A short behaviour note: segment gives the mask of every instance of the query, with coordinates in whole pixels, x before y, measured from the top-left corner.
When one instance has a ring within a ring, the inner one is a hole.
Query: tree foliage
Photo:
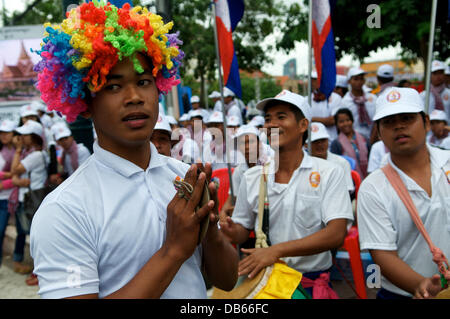
[[[372,51],[390,46],[395,46],[400,43],[402,50],[402,58],[406,61],[414,61],[420,58],[426,60],[428,49],[428,40],[430,27],[431,1],[415,0],[360,0],[356,2],[351,0],[338,0],[332,14],[332,25],[335,38],[336,58],[340,59],[344,54],[350,54],[361,61]],[[289,15],[286,22],[281,28],[285,36],[277,43],[277,47],[288,51],[294,48],[294,41],[307,40],[308,24],[308,14],[306,9],[308,1],[304,0],[302,6],[294,4],[289,7]],[[438,1],[434,47],[435,57],[444,60],[450,56],[450,44],[449,25],[447,20],[448,6],[448,1]],[[366,23],[372,12],[366,8],[372,4],[377,4],[380,9],[381,24],[379,28],[370,28]]]

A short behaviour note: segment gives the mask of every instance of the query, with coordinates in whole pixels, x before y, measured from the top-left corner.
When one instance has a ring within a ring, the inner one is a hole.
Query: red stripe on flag
[[[317,77],[317,82],[320,86],[322,74],[322,49],[331,30],[332,25],[331,22],[331,16],[329,16],[326,21],[322,29],[322,33],[319,35],[317,27],[314,20],[312,23],[312,44],[313,46],[316,65]]]
[[[232,34],[227,30],[224,24],[221,19],[216,17],[216,21],[218,36],[220,55],[221,60],[224,74],[224,83],[227,83],[234,55],[234,47],[232,38]]]

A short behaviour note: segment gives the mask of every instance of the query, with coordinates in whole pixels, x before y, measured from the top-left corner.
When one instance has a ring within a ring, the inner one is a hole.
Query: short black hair
[[[277,100],[272,100],[267,103],[264,108],[264,113],[266,113],[269,108],[274,106],[277,105],[284,105],[288,106],[291,112],[293,112],[296,119],[297,123],[301,120],[305,118],[305,117],[302,111],[296,106],[290,103]],[[303,146],[306,142],[308,138],[308,130],[306,130],[303,135],[302,140],[302,141]]]
[[[388,83],[393,81],[395,79],[392,77],[383,77],[377,76],[377,80],[381,83],[383,84]]]

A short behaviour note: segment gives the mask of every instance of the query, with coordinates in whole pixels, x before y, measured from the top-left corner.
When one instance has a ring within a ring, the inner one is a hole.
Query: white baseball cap
[[[217,91],[213,91],[208,97],[212,99],[213,98],[220,98],[221,96],[221,94]]]
[[[1,121],[0,126],[0,131],[3,132],[13,132],[17,127],[16,123],[15,122],[8,119],[4,119],[6,120]]]
[[[409,88],[404,88],[392,87],[387,89],[383,94],[378,97],[376,101],[376,110],[372,121],[376,121],[382,118],[393,115],[397,114],[406,113],[418,113],[424,111],[424,107],[422,99],[419,94],[415,89]]]
[[[179,121],[181,122],[190,120],[190,117],[188,113],[184,113],[184,114],[180,116]]]
[[[394,69],[391,65],[387,64],[384,64],[380,66],[377,71],[377,76],[384,78],[392,78],[394,75]]]
[[[430,121],[434,120],[445,121],[447,124],[447,117],[445,112],[441,110],[436,110],[436,109],[431,112],[429,118],[430,116]]]
[[[31,104],[32,107],[37,111],[47,112],[47,108],[45,104],[39,101],[32,101]]]
[[[172,132],[169,122],[167,118],[164,114],[160,113],[159,114],[157,121],[155,125],[154,130],[163,130],[169,132],[170,135]]]
[[[252,134],[257,136],[259,139],[260,133],[259,131],[255,126],[247,124],[240,127],[239,127],[234,136],[234,138],[237,138],[244,135],[248,135]]]
[[[25,124],[15,129],[15,131],[22,135],[35,134],[39,136],[44,140],[44,131],[43,126],[39,123],[33,120],[28,120]]]
[[[295,106],[300,110],[308,121],[311,121],[311,111],[306,98],[298,94],[291,92],[287,90],[283,90],[283,91],[273,98],[268,98],[261,101],[256,105],[256,108],[263,111],[268,102],[275,101],[286,102]]]
[[[311,78],[313,79],[317,79],[318,77],[317,71],[313,70],[311,73]]]
[[[354,76],[360,75],[362,74],[366,74],[366,72],[362,69],[359,67],[354,67],[350,68],[347,74],[347,80],[349,80]]]
[[[237,116],[233,115],[227,117],[227,126],[239,126],[240,124],[239,118]]]
[[[191,110],[189,113],[191,119],[195,117],[202,117],[203,120],[204,116],[204,112],[203,114],[202,110],[198,109],[196,110]]]
[[[431,66],[431,72],[440,71],[438,70],[443,70],[445,71],[447,66],[446,66],[444,62],[437,60],[433,60]]]
[[[33,115],[38,117],[39,116],[35,108],[31,103],[29,104],[23,105],[20,109],[20,117],[22,117],[33,116]]]
[[[169,124],[173,125],[174,124],[178,124],[178,123],[174,117],[170,115],[166,115],[166,119],[168,120]]]
[[[322,123],[318,122],[312,122],[311,125],[311,142],[322,139],[330,139],[330,137],[325,126]]]
[[[230,96],[234,97],[235,95],[235,93],[227,87],[224,87],[223,93],[224,95],[224,97],[230,97]]]
[[[53,134],[56,141],[61,140],[59,139],[64,138],[72,135],[72,133],[68,127],[64,122],[58,122],[51,127],[51,131]]]
[[[191,97],[190,102],[193,103],[198,103],[200,102],[200,98],[196,95],[195,95]]]
[[[219,111],[214,111],[210,116],[207,122],[208,124],[211,123],[223,123],[223,113]]]
[[[265,121],[264,117],[260,115],[257,115],[252,118],[252,119],[248,124],[256,127],[259,126],[264,126],[265,122]]]
[[[348,88],[348,84],[347,77],[343,75],[339,75],[339,73],[336,77],[336,87]]]

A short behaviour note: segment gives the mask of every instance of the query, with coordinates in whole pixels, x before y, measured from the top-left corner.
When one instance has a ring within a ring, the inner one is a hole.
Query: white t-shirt
[[[77,144],[78,152],[78,166],[79,166],[91,155],[89,151],[84,145],[85,144],[79,143],[81,144]],[[69,175],[73,174],[74,170],[71,163],[71,159],[69,154],[66,154],[65,158],[64,167],[64,171],[68,173]]]
[[[44,151],[34,151],[25,157],[21,162],[21,163],[27,171],[21,175],[21,178],[30,178],[30,186],[31,190],[35,190],[44,187],[47,179],[48,178],[47,165],[49,162],[48,154]],[[23,203],[24,195],[29,191],[28,187],[21,187],[19,190],[19,201]]]
[[[326,118],[334,115],[341,106],[342,98],[336,93],[332,92],[328,100],[324,100],[319,102],[314,101],[314,94],[312,94],[311,107],[311,113],[312,117]],[[328,133],[331,141],[337,138],[337,131],[335,125],[325,127]]]
[[[348,161],[342,157],[338,155],[334,154],[329,151],[327,153],[327,160],[335,163],[342,167],[344,171],[344,177],[347,187],[348,191],[354,191],[355,189],[351,173],[351,167]]]
[[[13,189],[4,189],[0,191],[0,200],[8,200],[11,193]],[[3,171],[5,166],[6,162],[0,152],[0,171]]]
[[[362,125],[359,118],[358,108],[356,104],[354,103],[350,92],[347,92],[342,99],[342,107],[346,107],[350,109],[353,115],[354,119],[353,128],[361,134],[368,140],[370,137],[372,126]],[[375,112],[375,105],[377,97],[373,94],[369,93],[365,93],[366,100],[365,105],[369,118],[373,119]]]
[[[268,173],[268,192],[270,216],[269,221],[269,235],[272,245],[302,238],[311,235],[324,228],[329,221],[340,218],[353,220],[353,214],[349,195],[347,189],[341,186],[344,182],[344,170],[336,164],[319,158],[309,156],[305,151],[304,157],[300,165],[294,172],[288,184],[275,183],[273,173]],[[256,229],[258,221],[257,217],[260,180],[263,166],[255,166],[245,172],[240,185],[232,220],[248,229]],[[283,258],[288,265],[304,273],[327,270],[332,264],[332,258],[329,250],[315,255]],[[269,172],[274,172],[272,160]]]
[[[450,123],[450,89],[446,87],[440,95],[444,106],[444,112],[446,113],[447,117],[447,123]],[[431,113],[435,108],[435,100],[433,94],[430,93],[430,97],[429,108],[428,114],[432,114]],[[425,90],[420,93],[421,97],[425,104],[426,95],[426,92]]]
[[[368,162],[368,170],[367,168],[368,173],[370,173],[381,167],[384,162],[385,155],[389,153],[389,152],[390,151],[386,152],[385,144],[380,140],[373,144],[370,151]]]
[[[151,159],[148,167],[145,171],[132,163],[116,155],[101,148],[96,141],[93,154],[66,180],[57,189],[47,196],[34,217],[31,229],[30,251],[34,262],[34,273],[38,276],[40,288],[39,293],[43,298],[61,298],[78,295],[98,293],[101,299],[125,286],[163,245],[166,234],[167,204],[175,197],[176,191],[172,183],[176,176],[184,177],[189,166],[177,160],[158,154],[155,146],[151,143]],[[161,298],[206,298],[206,290],[201,271],[201,246],[198,246],[193,255],[183,264]]]
[[[241,110],[237,104],[232,104],[228,110],[227,113],[227,117],[236,116],[239,120],[239,125],[242,125],[243,123]]]
[[[381,169],[377,169],[362,182],[358,196],[358,225],[361,250],[368,249],[397,251],[399,257],[418,273],[426,277],[439,273],[436,265],[433,261],[428,245],[413,222],[405,206],[385,176]],[[417,209],[427,231],[433,243],[442,250],[446,256],[450,256],[450,180],[448,175],[450,171],[450,152],[427,145],[430,155],[432,175],[431,179],[432,187],[432,194],[431,198],[416,182],[400,170],[392,162],[389,154],[388,161],[399,174],[409,193]],[[381,281],[381,286],[389,291],[406,296],[412,295],[394,285],[382,276]]]

